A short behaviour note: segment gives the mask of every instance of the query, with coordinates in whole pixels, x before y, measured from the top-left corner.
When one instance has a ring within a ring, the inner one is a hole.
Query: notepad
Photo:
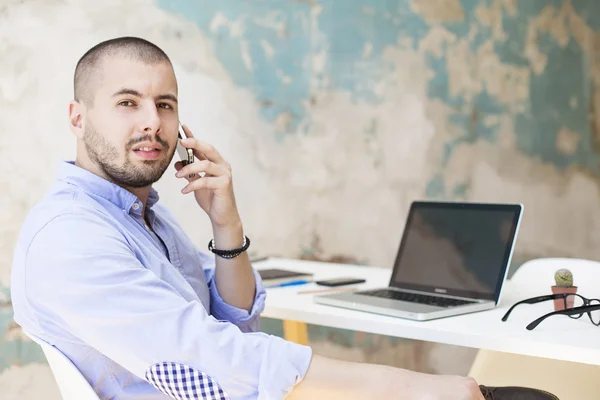
[[[302,272],[283,269],[272,268],[266,269],[258,270],[264,284],[267,285],[273,285],[280,284],[303,279],[307,280],[312,279],[313,274],[309,273]]]

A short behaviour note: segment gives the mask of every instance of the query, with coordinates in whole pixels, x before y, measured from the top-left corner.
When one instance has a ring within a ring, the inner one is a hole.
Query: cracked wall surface
[[[526,207],[515,256],[515,265],[535,257],[560,256],[599,259],[600,242],[600,69],[597,62],[600,45],[600,2],[593,0],[444,0],[346,1],[324,0],[201,1],[193,0],[28,1],[0,0],[0,238],[0,391],[21,399],[51,398],[52,378],[29,385],[44,369],[43,356],[12,321],[9,285],[12,254],[20,225],[28,210],[51,185],[59,160],[74,157],[75,140],[67,129],[67,102],[72,98],[71,79],[76,60],[91,46],[110,37],[135,34],[161,45],[174,62],[180,89],[181,118],[200,137],[213,143],[233,166],[236,194],[246,230],[252,241],[252,254],[346,261],[389,267],[393,262],[410,202],[420,198],[483,201],[519,201]],[[425,371],[465,373],[473,356],[472,350],[315,327],[311,327],[310,340],[318,351],[351,359],[401,365]],[[196,243],[207,243],[211,236],[209,221],[189,198],[179,195],[180,184],[168,174],[156,186]]]

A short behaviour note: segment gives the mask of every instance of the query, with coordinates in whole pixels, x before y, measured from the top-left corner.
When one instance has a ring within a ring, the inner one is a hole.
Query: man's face
[[[83,139],[89,158],[105,175],[107,179],[122,187],[139,188],[148,186],[159,180],[169,165],[176,149],[178,125],[177,90],[176,78],[171,66],[165,62],[157,64],[148,64],[119,56],[104,59],[99,75],[100,81],[96,87],[93,104],[88,110],[85,117],[85,129]]]

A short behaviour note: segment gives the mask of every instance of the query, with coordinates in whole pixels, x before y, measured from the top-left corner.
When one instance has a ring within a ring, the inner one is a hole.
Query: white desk
[[[429,321],[414,321],[323,305],[314,304],[312,294],[296,294],[300,291],[324,288],[313,284],[269,289],[263,317],[279,319],[406,338],[555,359],[595,365],[600,365],[600,328],[593,325],[585,315],[577,321],[565,316],[554,316],[547,319],[531,332],[525,329],[527,324],[542,315],[553,310],[551,301],[533,305],[521,305],[513,311],[508,321],[502,323],[501,318],[509,307],[516,302],[526,298],[550,293],[548,279],[532,281],[525,271],[521,276],[529,278],[523,281],[512,279],[506,282],[500,304],[493,310]],[[269,259],[254,264],[255,268],[284,268],[313,273],[315,280],[347,276],[366,278],[367,282],[356,287],[362,289],[387,286],[392,269],[280,259]],[[600,297],[600,279],[578,283],[579,292],[587,297]]]

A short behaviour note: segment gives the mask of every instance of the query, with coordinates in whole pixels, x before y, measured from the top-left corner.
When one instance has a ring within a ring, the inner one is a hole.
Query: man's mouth
[[[160,149],[155,147],[142,147],[140,148],[134,149],[134,151],[152,151],[157,150],[155,151],[160,151]]]
[[[143,159],[148,160],[156,159],[160,156],[161,150],[157,148],[151,147],[140,147],[142,148],[134,149],[133,151],[137,156]]]

